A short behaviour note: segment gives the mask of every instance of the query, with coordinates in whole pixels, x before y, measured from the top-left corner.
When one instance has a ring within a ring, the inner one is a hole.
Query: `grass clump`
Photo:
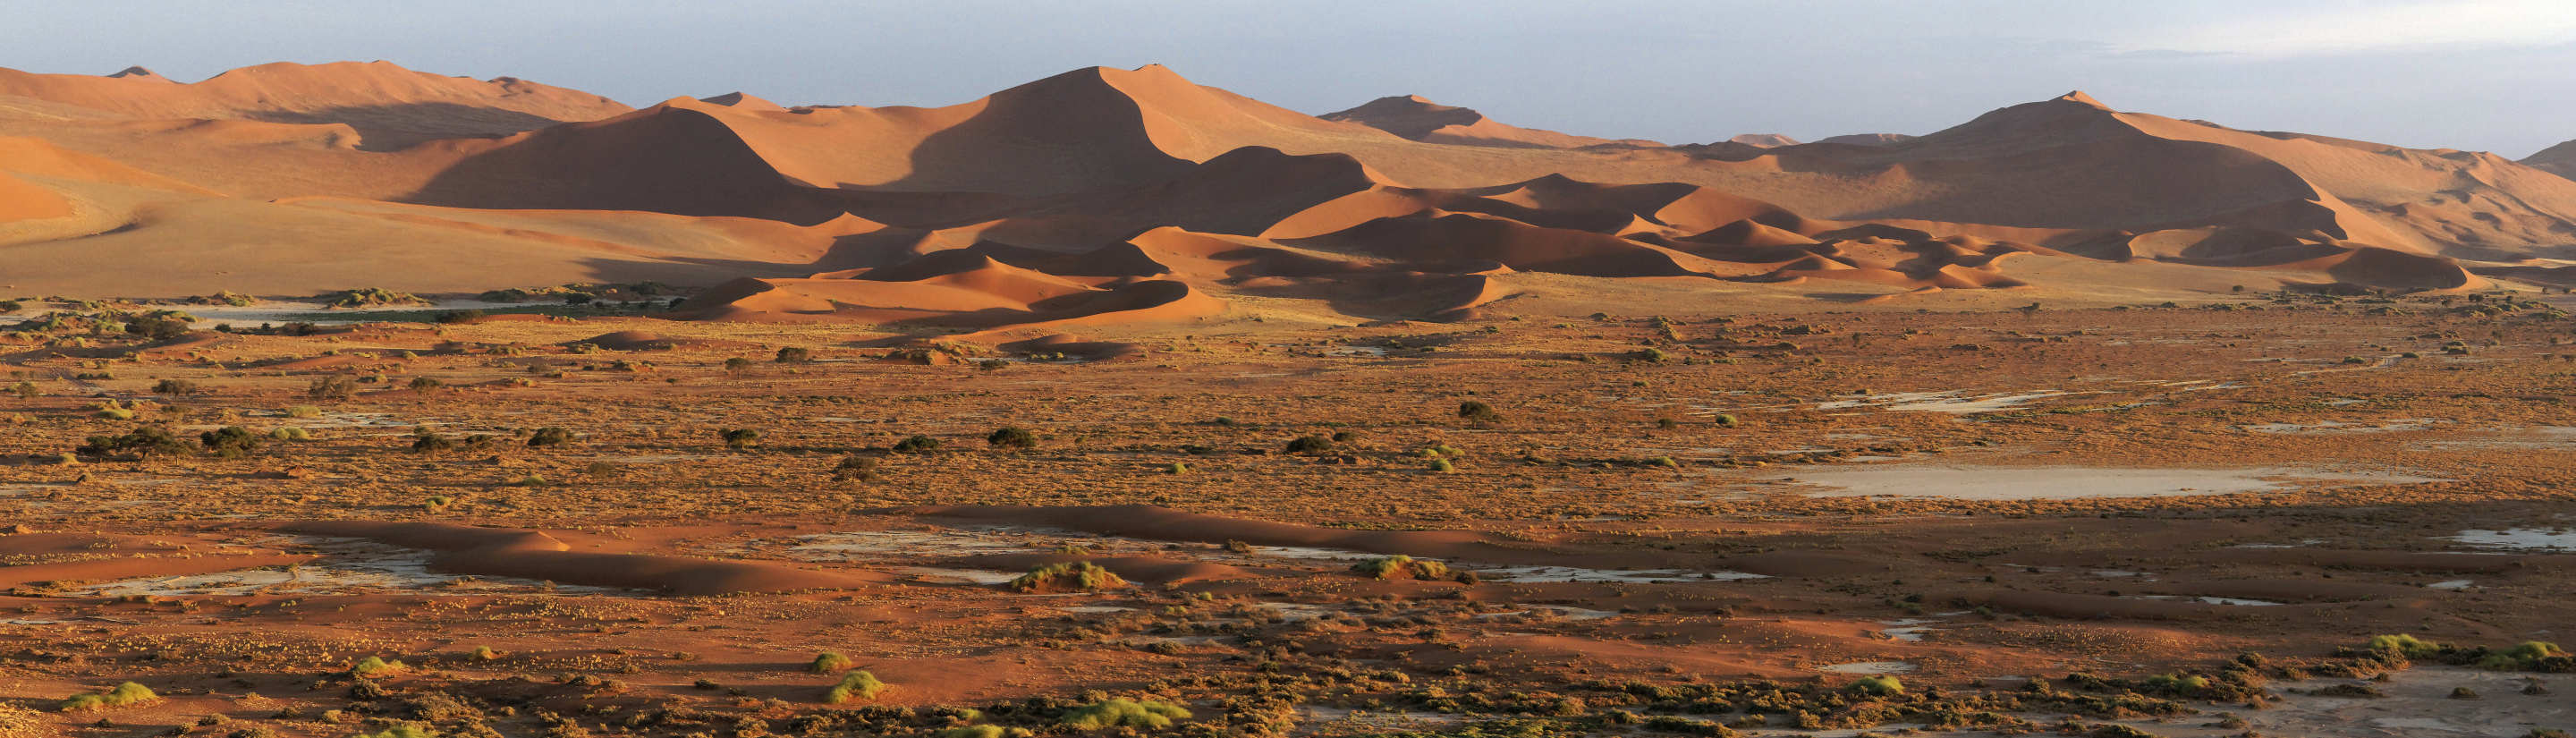
[[[2416,638],[2410,634],[2396,634],[2375,636],[2369,640],[2365,647],[2369,651],[2379,653],[2391,653],[2411,658],[2423,658],[2437,653],[2442,649],[2438,644]]]
[[[292,426],[284,426],[273,429],[267,436],[274,440],[296,442],[311,441],[313,436],[308,428]]]
[[[887,686],[868,671],[853,671],[845,674],[827,693],[825,700],[827,704],[839,704],[856,699],[871,700],[883,693]]]
[[[1407,555],[1396,555],[1365,560],[1354,565],[1350,570],[1377,579],[1389,579],[1406,578],[1424,580],[1435,580],[1450,577],[1449,569],[1445,563],[1434,560],[1416,559]]]
[[[1008,588],[1017,592],[1061,591],[1085,591],[1123,586],[1128,583],[1116,574],[1089,561],[1049,564],[1037,567],[1008,583]]]
[[[849,670],[855,663],[845,655],[835,652],[824,652],[817,655],[807,668],[810,673],[821,674],[831,674]]]
[[[428,729],[413,725],[403,724],[391,726],[381,731],[374,733],[358,733],[352,738],[436,738],[436,734]]]
[[[996,430],[987,436],[988,445],[998,448],[1024,449],[1034,447],[1037,442],[1037,436],[1028,430],[1016,427],[1004,427]]]
[[[387,660],[380,657],[370,656],[354,665],[349,671],[352,676],[362,678],[372,678],[406,671],[410,667],[398,660]]]
[[[729,449],[737,451],[745,450],[758,446],[762,435],[761,431],[754,429],[725,429],[720,431],[718,435]]]
[[[185,396],[202,394],[206,392],[202,387],[193,381],[182,379],[161,379],[153,387],[151,391],[156,394]]]
[[[1874,675],[1857,679],[1846,686],[1848,690],[1858,694],[1873,696],[1894,696],[1904,694],[1905,690],[1900,679],[1891,675]]]
[[[774,357],[774,363],[808,363],[812,361],[811,351],[807,348],[790,346],[778,349]]]
[[[938,733],[939,738],[1029,738],[1035,734],[1030,729],[1015,727],[1007,728],[991,725],[969,725],[946,728]]]
[[[941,448],[941,443],[938,439],[925,435],[916,434],[905,438],[893,444],[892,451],[899,453],[926,453]]]
[[[63,701],[57,709],[62,712],[84,712],[156,702],[162,699],[149,688],[138,683],[128,681],[104,693],[89,693],[76,695]]]
[[[1130,728],[1138,730],[1156,730],[1170,727],[1177,720],[1184,720],[1192,717],[1191,713],[1178,705],[1157,701],[1141,701],[1113,697],[1069,710],[1060,721],[1061,725],[1079,730],[1098,730],[1112,728]]]

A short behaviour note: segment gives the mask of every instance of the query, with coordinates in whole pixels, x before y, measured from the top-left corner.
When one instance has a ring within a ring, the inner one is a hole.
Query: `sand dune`
[[[2481,153],[2409,149],[2308,134],[2256,132],[2114,109],[2082,93],[2002,108],[1930,135],[1862,134],[1806,143],[1768,134],[1680,147],[1505,126],[1469,109],[1395,96],[1317,118],[1202,85],[1161,67],[1077,69],[945,108],[784,106],[743,93],[674,98],[637,111],[590,94],[505,78],[486,82],[424,74],[381,63],[257,66],[183,84],[137,69],[106,77],[0,72],[0,242],[23,260],[11,279],[27,290],[146,298],[237,290],[292,295],[361,285],[446,293],[589,280],[650,280],[713,288],[689,304],[692,318],[932,325],[981,334],[1099,323],[1201,321],[1226,314],[1229,297],[1297,300],[1356,317],[1475,318],[1519,292],[1518,272],[1715,286],[1843,282],[1888,295],[2101,284],[2185,294],[2246,280],[2190,270],[2258,272],[2257,284],[2471,290],[2501,279],[2556,282],[2576,223],[2576,182],[2549,172],[2576,150],[2562,145],[2519,164]]]

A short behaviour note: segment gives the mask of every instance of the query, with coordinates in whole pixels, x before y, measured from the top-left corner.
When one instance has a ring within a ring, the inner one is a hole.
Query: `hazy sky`
[[[910,2],[627,0],[622,2],[283,0],[0,0],[0,65],[31,71],[105,74],[138,63],[182,82],[265,61],[390,60],[419,70],[484,78],[507,75],[597,92],[634,105],[741,90],[787,104],[946,105],[1080,66],[1163,63],[1194,80],[1314,114],[1408,92],[1479,109],[1504,122],[1597,136],[1702,142],[1747,132],[1779,132],[1806,139],[1851,132],[1929,133],[1994,108],[2084,89],[2115,108],[2214,121],[2235,127],[2300,131],[2411,146],[2487,150],[2517,158],[2576,135],[2576,0],[2351,1],[2307,0],[1733,2],[1726,0],[1527,2],[1220,0],[917,0]]]

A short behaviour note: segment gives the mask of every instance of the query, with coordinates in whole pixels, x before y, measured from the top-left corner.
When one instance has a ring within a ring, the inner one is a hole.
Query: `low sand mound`
[[[358,538],[437,552],[431,563],[433,570],[456,574],[517,577],[591,586],[654,590],[685,596],[850,588],[888,581],[888,577],[850,572],[826,572],[766,562],[730,561],[650,554],[572,552],[565,542],[538,531],[500,529],[440,523],[353,521],[317,521],[281,525],[281,530],[306,534]]]
[[[0,95],[43,100],[130,118],[159,119],[229,119],[348,124],[362,130],[369,139],[394,148],[434,138],[507,134],[570,121],[594,120],[626,112],[629,108],[605,97],[506,77],[483,81],[413,71],[388,62],[311,64],[273,63],[230,70],[198,83],[179,84],[147,72],[106,76],[35,74],[0,68]]]
[[[1215,516],[1150,505],[1086,506],[1003,506],[969,505],[897,508],[886,512],[926,517],[1057,528],[1106,535],[1156,540],[1222,544],[1235,541],[1258,545],[1324,548],[1379,554],[1425,556],[1480,563],[1549,566],[1630,566],[1638,563],[1633,552],[1606,554],[1556,550],[1465,531],[1409,531],[1349,530]]]
[[[1408,139],[1432,143],[1521,148],[1574,148],[1607,144],[1660,145],[1650,141],[1634,140],[1617,141],[1514,126],[1495,121],[1472,109],[1438,104],[1417,95],[1382,97],[1356,107],[1319,116],[1323,119],[1362,124]]]

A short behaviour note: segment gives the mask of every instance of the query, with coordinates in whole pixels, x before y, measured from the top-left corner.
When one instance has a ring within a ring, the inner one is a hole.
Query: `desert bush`
[[[472,661],[485,662],[498,660],[501,656],[496,650],[488,646],[478,646],[468,654],[467,659]]]
[[[1636,360],[1649,363],[1662,363],[1669,358],[1667,353],[1656,347],[1646,347],[1630,355]]]
[[[193,449],[173,435],[167,428],[145,424],[121,435],[88,437],[84,445],[75,450],[77,454],[92,456],[102,456],[120,453],[131,453],[147,458],[158,455],[181,455],[190,453]]]
[[[344,374],[335,374],[315,379],[308,387],[305,394],[308,398],[320,400],[345,400],[355,394],[357,384],[355,378]]]
[[[1028,430],[1016,427],[1004,427],[995,430],[987,436],[988,445],[999,448],[1024,449],[1034,447],[1038,441],[1036,435]]]
[[[807,668],[810,673],[821,674],[831,674],[849,670],[855,663],[845,655],[835,652],[824,652],[817,655]]]
[[[322,412],[318,407],[307,405],[289,407],[283,411],[286,417],[304,419],[317,418],[321,416]]]
[[[755,364],[750,359],[739,357],[732,357],[726,359],[723,363],[724,370],[730,373],[740,373],[748,370]]]
[[[725,429],[718,432],[719,437],[729,449],[738,451],[745,450],[759,445],[762,434],[758,429]]]
[[[1716,416],[1712,419],[1715,424],[1721,427],[1726,427],[1730,428],[1738,426],[1739,422],[1736,416],[1729,414],[1721,414]]]
[[[300,442],[313,440],[313,434],[306,428],[293,426],[284,426],[273,429],[268,435],[275,440]]]
[[[875,457],[852,454],[844,456],[834,468],[834,478],[844,481],[866,481],[873,478],[880,463]]]
[[[178,379],[160,379],[153,387],[151,391],[156,394],[184,396],[202,394],[203,390],[200,386],[190,380]]]
[[[485,311],[477,309],[462,309],[441,311],[433,315],[433,321],[442,324],[464,324],[476,322],[486,317]]]
[[[328,309],[350,309],[394,305],[427,305],[431,302],[408,293],[370,287],[338,291],[321,296]]]
[[[1416,559],[1407,555],[1396,555],[1365,560],[1352,566],[1350,570],[1377,579],[1388,579],[1407,578],[1423,580],[1434,580],[1447,578],[1450,572],[1447,566],[1441,561]]]
[[[62,712],[82,712],[156,702],[162,699],[149,688],[135,682],[127,681],[104,693],[87,693],[74,696],[63,701],[57,708]]]
[[[562,446],[572,440],[573,434],[567,429],[560,427],[549,426],[535,429],[526,442],[526,446],[533,448]]]
[[[541,475],[535,474],[529,474],[507,483],[511,486],[522,487],[544,487],[550,485],[550,481]]]
[[[868,671],[854,671],[846,673],[827,693],[825,700],[827,704],[840,704],[855,699],[872,700],[881,694],[888,687]]]
[[[436,495],[428,498],[424,501],[422,506],[424,510],[434,513],[443,511],[455,504],[455,500],[452,496]]]
[[[899,453],[923,453],[936,450],[942,445],[938,439],[929,436],[916,434],[903,439],[892,446],[893,451]]]
[[[1125,586],[1127,582],[1116,574],[1089,561],[1047,564],[1035,568],[1008,583],[1008,589],[1020,592],[1053,591],[1084,591]]]
[[[397,724],[375,733],[358,733],[352,738],[436,738],[436,734],[428,729],[416,725],[406,724]]]
[[[2441,647],[2433,642],[2421,640],[2409,634],[2397,634],[2375,636],[2368,641],[2365,647],[2370,652],[2394,654],[2411,658],[2424,658],[2440,651]]]
[[[777,350],[774,359],[774,363],[807,363],[812,360],[810,350],[802,347],[783,347]]]
[[[456,447],[456,443],[445,435],[423,429],[415,433],[411,450],[417,453],[433,453],[451,450]]]
[[[1157,730],[1170,727],[1175,721],[1189,719],[1193,714],[1180,706],[1158,701],[1139,701],[1122,698],[1113,698],[1087,704],[1069,711],[1060,719],[1061,725],[1079,730],[1097,730],[1113,728],[1130,728],[1138,730]]]
[[[36,397],[42,392],[33,382],[21,381],[16,383],[9,388],[9,393],[22,399]]]
[[[408,671],[409,666],[398,660],[388,660],[375,656],[369,656],[353,666],[349,672],[352,677],[370,678]]]
[[[200,442],[208,453],[221,458],[242,458],[256,452],[262,441],[261,435],[240,426],[229,426],[201,433]]]
[[[1445,458],[1433,459],[1429,467],[1430,470],[1436,473],[1447,473],[1454,472],[1456,468],[1454,463],[1450,460]]]
[[[1294,454],[1317,453],[1328,453],[1334,451],[1338,445],[1329,437],[1318,435],[1305,435],[1293,439],[1286,444],[1285,451]]]
[[[411,379],[407,384],[408,389],[415,391],[425,391],[437,389],[444,386],[444,382],[433,377],[419,376]]]
[[[992,725],[968,725],[945,728],[938,733],[939,738],[1031,738],[1034,734],[1030,729],[1015,727],[1008,728]]]
[[[1471,422],[1480,423],[1490,423],[1499,422],[1503,419],[1501,414],[1486,402],[1469,400],[1461,403],[1457,412],[1458,417]]]

